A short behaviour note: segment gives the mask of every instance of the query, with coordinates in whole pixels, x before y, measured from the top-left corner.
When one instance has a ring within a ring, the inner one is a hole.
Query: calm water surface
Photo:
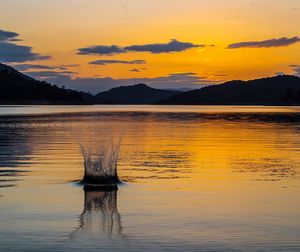
[[[152,106],[0,106],[0,251],[7,251],[292,251],[300,251],[300,107],[236,107],[188,106],[182,107]],[[119,162],[119,174],[124,183],[117,191],[105,192],[85,189],[76,183],[83,176],[83,162],[78,142],[94,144],[102,139],[109,130],[124,133]]]

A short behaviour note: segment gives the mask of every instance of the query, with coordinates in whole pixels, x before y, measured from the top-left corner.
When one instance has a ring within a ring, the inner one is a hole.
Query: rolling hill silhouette
[[[164,90],[152,88],[144,84],[139,84],[131,86],[123,86],[114,88],[104,92],[99,93],[94,96],[90,94],[73,90],[61,88],[43,81],[39,81],[27,76],[7,65],[0,63],[0,104],[137,104],[188,105],[300,105],[300,78],[295,76],[288,75],[284,75],[247,81],[236,80],[217,85],[208,86],[201,89],[184,92],[168,90]]]
[[[281,76],[245,81],[238,80],[236,81],[230,81],[223,84],[208,86],[201,89],[190,91],[173,96],[157,103],[157,104],[174,105],[296,105],[300,104],[300,78],[295,76],[287,75],[281,75]]]
[[[94,97],[86,93],[67,89],[64,89],[54,85],[52,85],[44,81],[39,81],[25,75],[11,67],[7,65],[0,63],[0,104],[88,104],[93,103],[96,101]],[[97,103],[106,103],[97,98]]]
[[[102,92],[96,95],[96,97],[101,99],[108,100],[115,104],[152,104],[164,99],[166,99],[174,95],[181,93],[182,92],[169,90],[164,90],[152,88],[144,84],[137,84],[130,86],[123,86],[111,89],[108,91]]]

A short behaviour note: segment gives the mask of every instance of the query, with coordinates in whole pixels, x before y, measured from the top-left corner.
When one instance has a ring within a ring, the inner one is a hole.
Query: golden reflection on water
[[[143,245],[154,250],[163,247],[179,251],[185,248],[219,251],[223,249],[262,248],[266,245],[270,248],[299,248],[299,210],[300,134],[299,113],[282,113],[281,108],[275,113],[249,113],[226,113],[162,112],[100,112],[58,115],[20,116],[0,118],[0,185],[4,187],[0,189],[0,214],[3,230],[11,230],[7,234],[0,230],[0,234],[8,241],[18,238],[17,244],[44,235],[45,240],[65,239],[68,247],[74,244],[83,250],[90,246],[97,244],[105,251],[104,239],[122,240],[121,245],[126,247],[127,237],[133,246],[140,244],[136,251],[142,251]],[[119,161],[119,174],[121,179],[126,182],[119,190],[110,192],[90,190],[83,190],[73,182],[81,179],[83,174],[83,160],[77,140],[89,142],[101,140],[106,129],[115,127],[122,129],[124,133]]]
[[[123,130],[124,134],[119,161],[119,174],[124,181],[136,183],[164,183],[163,180],[175,180],[179,184],[178,180],[195,186],[200,179],[218,180],[245,179],[270,180],[278,180],[298,177],[300,160],[299,153],[299,127],[297,123],[280,121],[277,114],[274,122],[271,114],[261,118],[254,116],[242,119],[244,115],[224,114],[215,115],[207,114],[199,114],[123,113],[105,113],[101,114],[62,116],[29,117],[21,121],[13,121],[1,127],[12,135],[4,141],[8,160],[1,159],[2,165],[18,167],[15,171],[31,171],[30,177],[22,183],[42,183],[46,182],[51,183],[77,180],[81,179],[83,171],[82,166],[83,161],[78,141],[90,142],[101,141],[107,129],[117,127]],[[6,166],[6,171],[11,171]]]

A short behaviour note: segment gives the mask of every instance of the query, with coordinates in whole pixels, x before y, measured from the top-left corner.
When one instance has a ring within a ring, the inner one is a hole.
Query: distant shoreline
[[[296,106],[300,105],[300,78],[292,75],[279,75],[271,77],[251,80],[247,81],[237,80],[230,81],[220,84],[207,86],[202,88],[184,92],[173,90],[164,90],[154,88],[142,83],[129,86],[120,86],[94,95],[80,91],[62,88],[43,81],[39,81],[27,76],[11,67],[0,63],[0,78],[1,82],[0,89],[0,104],[4,105],[104,105],[180,105],[185,106],[189,105],[222,106]]]
[[[290,104],[289,103],[285,104],[284,103],[278,104],[125,104],[127,103],[121,104],[111,104],[109,103],[105,104],[101,104],[93,103],[95,104],[81,103],[57,103],[50,101],[48,102],[50,103],[37,101],[30,103],[32,102],[16,103],[18,102],[9,103],[1,102],[0,100],[0,106],[4,107],[5,106],[58,106],[133,106],[131,107],[138,106],[190,106],[229,106],[227,107],[234,106],[240,106],[249,107],[253,106],[274,107],[287,107],[300,106],[300,103]]]

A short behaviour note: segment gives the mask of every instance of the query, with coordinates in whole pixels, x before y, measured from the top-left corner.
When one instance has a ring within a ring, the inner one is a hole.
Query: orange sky
[[[74,79],[83,78],[76,88],[85,85],[83,79],[88,78],[100,78],[99,85],[100,90],[105,76],[113,79],[113,85],[122,84],[124,79],[132,79],[132,85],[136,81],[147,78],[151,81],[163,77],[167,78],[166,87],[169,82],[171,87],[176,86],[189,87],[194,84],[205,83],[217,83],[228,80],[237,79],[249,79],[268,76],[281,72],[294,75],[299,68],[295,65],[300,65],[300,42],[296,41],[275,46],[264,41],[273,39],[277,41],[284,37],[291,39],[299,36],[300,12],[300,2],[296,0],[280,0],[276,1],[266,0],[218,0],[214,1],[194,0],[155,0],[151,1],[141,0],[89,0],[85,1],[77,0],[2,0],[0,14],[0,30],[15,32],[19,34],[21,41],[9,43],[31,46],[33,52],[52,57],[48,59],[20,62],[6,62],[12,64],[34,64],[51,66],[76,65],[65,69],[52,69],[52,79],[58,71],[63,76],[67,75]],[[116,45],[122,48],[133,45],[147,45],[168,44],[172,39],[197,45],[205,45],[205,47],[193,47],[180,51],[156,53],[131,51],[110,55],[77,54],[79,48],[86,48],[93,45],[108,46]],[[263,47],[242,47],[235,49],[227,49],[228,45],[241,42],[255,42],[262,43]],[[177,82],[177,77],[169,79],[170,74],[181,73],[186,80],[177,86],[171,82]],[[124,63],[99,65],[88,64],[97,60],[122,61]],[[25,70],[36,77],[42,77],[32,72],[40,72],[46,70],[29,68]],[[143,60],[146,64],[125,64],[124,61]],[[55,77],[54,83],[65,81],[60,77]],[[72,86],[70,80],[66,80],[67,85]],[[44,73],[43,78],[49,77]],[[199,75],[202,79],[196,79]],[[185,85],[190,81],[191,85]]]

